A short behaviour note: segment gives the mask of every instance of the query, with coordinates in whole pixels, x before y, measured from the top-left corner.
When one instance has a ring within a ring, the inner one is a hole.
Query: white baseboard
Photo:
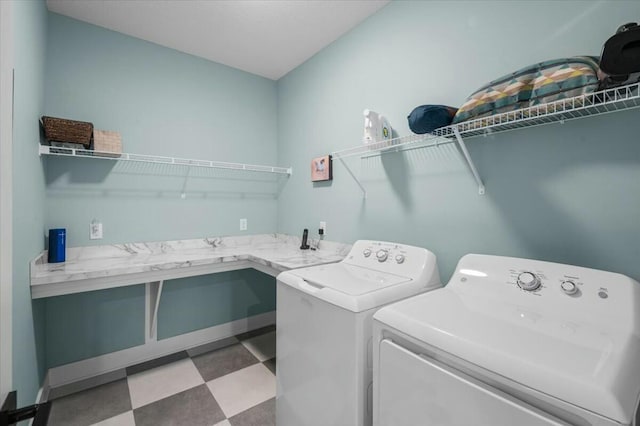
[[[43,388],[42,395],[47,394],[49,389],[54,388],[101,375],[164,356],[213,342],[255,329],[274,324],[276,320],[276,310],[266,313],[195,331],[166,339],[155,341],[150,341],[142,345],[98,356],[49,369],[45,381],[47,386]]]

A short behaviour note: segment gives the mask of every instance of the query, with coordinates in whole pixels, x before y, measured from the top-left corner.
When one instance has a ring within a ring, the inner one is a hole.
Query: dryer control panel
[[[433,284],[437,278],[437,284],[440,284],[435,255],[427,249],[403,244],[389,242],[365,240],[358,240],[353,245],[352,249],[343,262],[353,265],[406,277],[415,280],[421,280]]]
[[[574,312],[593,316],[606,315],[610,318],[624,316],[631,318],[636,307],[632,305],[638,298],[640,291],[640,284],[628,277],[615,273],[556,263],[526,259],[496,256],[470,254],[463,257],[459,262],[454,275],[447,286],[462,293],[471,293],[483,298],[488,298],[539,310],[554,310],[570,314]]]

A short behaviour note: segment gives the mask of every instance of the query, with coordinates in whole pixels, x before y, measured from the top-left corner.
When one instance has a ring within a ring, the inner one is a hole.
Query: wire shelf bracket
[[[271,166],[203,160],[188,159],[150,155],[125,153],[115,153],[71,148],[47,146],[39,144],[39,155],[63,156],[70,157],[87,158],[117,161],[127,161],[158,164],[177,165],[193,167],[237,170],[279,174],[292,175],[292,168]]]
[[[457,128],[454,128],[453,130],[457,142],[463,154],[467,164],[478,186],[478,195],[485,195],[485,187],[482,180],[468,151],[466,145]]]
[[[345,161],[344,158],[339,158],[341,162],[359,187],[361,189],[362,193],[363,199],[366,199],[367,195],[366,189],[365,188],[357,177]]]

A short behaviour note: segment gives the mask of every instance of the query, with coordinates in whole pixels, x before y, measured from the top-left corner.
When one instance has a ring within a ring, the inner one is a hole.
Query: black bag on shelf
[[[633,83],[640,81],[640,26],[636,23],[628,23],[619,27],[615,35],[608,39],[603,46],[600,63],[600,69],[608,75],[601,82],[601,89],[605,89]]]

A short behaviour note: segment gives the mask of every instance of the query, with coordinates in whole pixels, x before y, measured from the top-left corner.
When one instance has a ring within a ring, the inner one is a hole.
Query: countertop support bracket
[[[145,343],[157,341],[157,315],[163,287],[163,280],[159,281],[146,283],[145,288]]]

